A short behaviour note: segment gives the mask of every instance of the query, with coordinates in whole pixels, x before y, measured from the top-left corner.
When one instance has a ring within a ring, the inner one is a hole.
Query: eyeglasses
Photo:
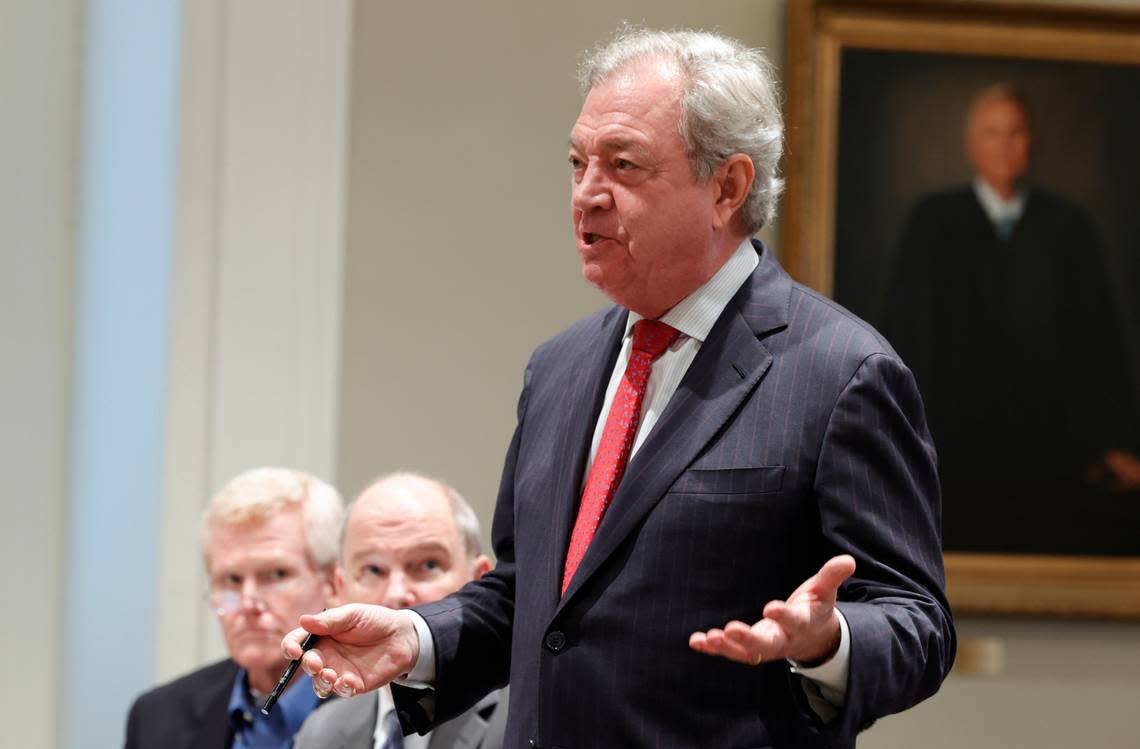
[[[305,575],[293,574],[281,569],[272,569],[255,572],[251,577],[228,576],[222,580],[215,582],[208,595],[209,604],[219,617],[232,615],[240,611],[248,599],[258,612],[268,610],[272,604],[278,603],[296,593],[305,580]],[[253,582],[253,591],[247,591],[248,582]]]

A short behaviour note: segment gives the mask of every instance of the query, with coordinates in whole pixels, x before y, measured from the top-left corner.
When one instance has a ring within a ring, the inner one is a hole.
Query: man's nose
[[[259,612],[265,608],[265,604],[260,595],[256,581],[251,577],[243,580],[240,591],[241,599],[241,608],[242,610]]]
[[[401,573],[393,573],[390,577],[385,595],[384,605],[389,608],[398,609],[410,607],[418,602],[414,589],[409,580]]]
[[[576,210],[584,212],[596,209],[607,209],[613,206],[612,194],[608,183],[598,166],[594,163],[590,163],[585,168],[580,179],[574,182],[572,189],[572,207]]]

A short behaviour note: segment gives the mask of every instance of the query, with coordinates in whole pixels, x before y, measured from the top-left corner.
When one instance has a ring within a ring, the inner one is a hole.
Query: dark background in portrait
[[[1093,219],[1111,277],[1124,333],[1120,344],[1129,363],[1134,403],[1140,403],[1140,218],[1140,70],[1131,66],[955,55],[846,50],[842,57],[837,179],[834,298],[865,319],[878,321],[907,215],[920,195],[970,181],[974,175],[964,153],[963,125],[969,101],[978,90],[997,81],[1011,83],[1024,94],[1032,109],[1035,126],[1034,156],[1028,180],[1083,207]],[[1122,502],[1136,502],[1135,494],[1121,497]],[[985,258],[974,259],[983,273]]]

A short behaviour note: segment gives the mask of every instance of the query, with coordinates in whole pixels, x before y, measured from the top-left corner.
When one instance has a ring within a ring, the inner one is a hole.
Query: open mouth
[[[587,246],[591,246],[607,238],[605,236],[592,232],[583,232],[582,237],[584,242]]]

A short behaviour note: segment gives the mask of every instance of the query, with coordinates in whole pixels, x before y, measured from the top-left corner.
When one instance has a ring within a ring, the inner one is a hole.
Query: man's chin
[[[604,292],[605,275],[601,268],[596,264],[583,262],[581,268],[581,273],[583,278],[586,282]]]
[[[262,670],[280,665],[283,669],[285,662],[281,647],[282,637],[275,637],[268,634],[258,637],[247,637],[240,640],[230,650],[232,658],[244,668],[250,671]]]
[[[260,652],[253,654],[241,654],[233,659],[254,678],[276,680],[287,666],[287,662],[278,647],[276,658],[272,653]],[[268,682],[259,689],[255,686],[255,691],[265,692],[272,685]]]

